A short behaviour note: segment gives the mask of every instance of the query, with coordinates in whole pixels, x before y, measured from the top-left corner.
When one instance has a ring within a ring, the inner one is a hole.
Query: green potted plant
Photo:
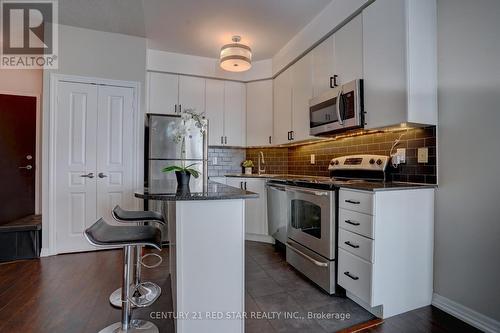
[[[194,163],[186,166],[178,166],[174,165],[166,167],[162,169],[162,172],[168,173],[169,172],[175,172],[176,177],[178,185],[180,186],[184,186],[189,184],[190,179],[191,175],[195,178],[197,178],[200,176],[200,172],[192,167],[193,166],[197,164],[198,163]]]
[[[197,114],[194,109],[186,109],[181,112],[181,122],[173,122],[168,125],[167,130],[167,134],[176,144],[181,143],[181,165],[174,165],[168,166],[162,169],[162,172],[168,173],[169,172],[175,172],[178,186],[182,187],[186,187],[189,183],[191,175],[195,178],[200,177],[200,172],[192,167],[198,163],[194,163],[186,166],[186,138],[190,137],[193,131],[198,131],[203,135],[207,129],[207,121],[203,115],[204,114]]]
[[[244,173],[248,175],[251,175],[252,173],[252,169],[254,166],[253,161],[251,160],[246,160],[241,163],[243,164],[241,164],[244,169]]]

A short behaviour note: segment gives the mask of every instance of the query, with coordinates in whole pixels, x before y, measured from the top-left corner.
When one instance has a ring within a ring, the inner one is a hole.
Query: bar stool
[[[124,250],[123,278],[122,285],[122,293],[121,297],[122,303],[122,308],[121,321],[113,324],[101,330],[100,333],[121,332],[128,332],[159,333],[157,326],[151,322],[143,320],[135,319],[131,320],[131,305],[135,302],[131,296],[140,286],[131,284],[132,258],[132,249],[138,246],[151,246],[157,249],[161,249],[161,230],[153,226],[113,226],[108,224],[101,218],[89,228],[85,230],[84,235],[91,244],[103,248],[115,248],[120,245]],[[154,300],[141,304],[141,306],[148,306],[154,303],[155,299]]]
[[[152,253],[142,256],[142,246],[137,246],[135,249],[135,266],[133,279],[136,286],[140,286],[132,297],[135,301],[134,304],[140,304],[149,302],[150,300],[158,298],[161,293],[161,288],[156,284],[152,282],[145,282],[141,283],[141,267],[144,266],[147,268],[154,268],[160,265],[163,259],[158,255]],[[133,223],[138,225],[142,225],[146,222],[151,222],[156,223],[162,226],[166,224],[162,215],[153,211],[131,211],[122,209],[119,205],[116,205],[112,211],[112,217],[117,221],[121,223]],[[121,296],[122,292],[120,287],[110,295],[109,300],[112,305],[116,307],[121,307]],[[155,265],[148,265],[144,264],[143,259],[151,256],[156,256],[159,258],[159,262]]]

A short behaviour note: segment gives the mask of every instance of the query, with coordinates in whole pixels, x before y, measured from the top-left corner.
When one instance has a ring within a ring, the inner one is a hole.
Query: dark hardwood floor
[[[120,311],[110,306],[107,298],[121,283],[122,250],[105,251],[62,255],[34,260],[29,260],[0,264],[0,332],[47,333],[94,333],[112,323],[120,320]],[[434,332],[438,333],[459,332],[479,332],[470,326],[451,316],[433,307],[426,307],[387,319],[379,326],[363,331],[382,333],[407,333]],[[158,269],[144,270],[143,279],[157,282],[162,288],[162,296],[152,307],[133,311],[133,317],[151,320],[157,324],[161,332],[174,332],[172,319],[150,319],[150,314],[159,311],[167,312],[172,310],[167,250],[161,252],[165,262]]]

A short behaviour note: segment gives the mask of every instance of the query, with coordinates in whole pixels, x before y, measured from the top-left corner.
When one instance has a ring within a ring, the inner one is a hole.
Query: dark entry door
[[[34,214],[35,210],[35,176],[36,132],[36,98],[32,97],[0,94],[0,213],[0,224]]]

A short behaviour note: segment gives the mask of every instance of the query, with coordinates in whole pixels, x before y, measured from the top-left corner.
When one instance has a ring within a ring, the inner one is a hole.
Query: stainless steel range
[[[340,186],[365,182],[380,182],[385,181],[385,170],[389,158],[385,156],[373,155],[352,155],[332,159],[328,168],[331,177],[288,176],[283,179],[276,179],[268,181],[268,186],[279,186],[286,194],[286,205],[287,227],[286,252],[287,262],[300,271],[328,293],[333,294],[336,290],[336,267],[338,228],[337,222],[338,210],[338,190]]]

